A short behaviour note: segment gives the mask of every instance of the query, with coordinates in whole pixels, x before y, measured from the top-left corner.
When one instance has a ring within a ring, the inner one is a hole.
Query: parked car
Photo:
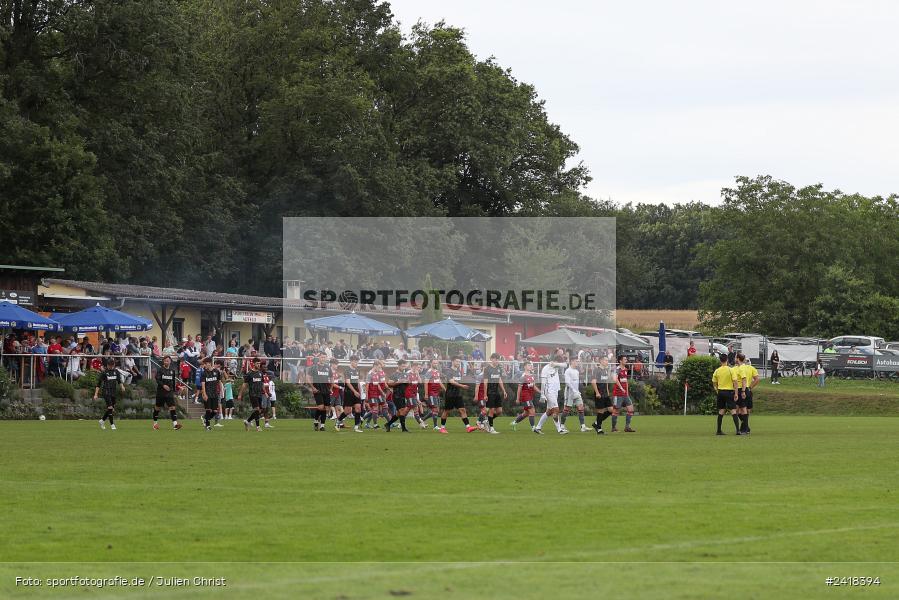
[[[865,354],[874,354],[876,350],[884,346],[885,342],[883,338],[870,336],[864,336],[849,335],[834,337],[826,342],[825,346],[831,346],[839,352],[846,352],[854,348],[857,352]]]

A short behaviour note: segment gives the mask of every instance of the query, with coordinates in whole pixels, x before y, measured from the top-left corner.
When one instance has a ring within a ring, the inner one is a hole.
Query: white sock
[[[543,426],[548,417],[547,413],[543,413],[540,418],[537,425],[536,429],[542,429]]]
[[[558,416],[554,416],[553,421],[557,431],[561,431],[562,427],[562,425],[559,420]]]

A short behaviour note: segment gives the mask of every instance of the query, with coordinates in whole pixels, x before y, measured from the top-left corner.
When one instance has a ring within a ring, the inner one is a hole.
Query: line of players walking
[[[329,412],[333,415],[335,430],[345,429],[350,418],[356,433],[381,428],[380,421],[384,421],[383,430],[409,432],[407,420],[410,416],[423,429],[431,428],[441,434],[448,434],[447,421],[455,412],[468,432],[483,431],[496,435],[495,419],[503,414],[504,403],[513,392],[518,412],[510,427],[514,430],[527,418],[534,434],[542,435],[545,422],[551,420],[558,434],[568,434],[567,421],[572,414],[577,414],[581,432],[591,431],[586,424],[582,385],[591,385],[595,399],[596,417],[591,429],[600,435],[605,434],[603,423],[611,416],[613,432],[618,431],[617,422],[621,410],[625,413],[625,432],[633,432],[634,405],[629,392],[627,357],[621,356],[615,370],[604,356],[590,369],[589,382],[582,381],[582,366],[576,357],[567,359],[559,353],[536,374],[533,362],[525,361],[521,375],[515,383],[505,382],[499,355],[494,353],[488,362],[465,371],[460,357],[454,357],[447,368],[441,368],[440,361],[397,361],[396,369],[388,375],[381,360],[377,360],[363,377],[357,356],[352,357],[348,366],[341,367],[337,359],[330,359],[321,351],[301,377],[300,384],[311,392],[313,404],[309,406],[315,431],[325,431]],[[248,399],[251,411],[244,423],[246,429],[270,428],[276,404],[274,387],[260,359],[253,358],[237,395],[237,402]],[[200,391],[205,406],[204,425],[208,430],[219,417],[234,410],[232,394],[226,394],[223,371],[208,358],[203,363]],[[155,375],[157,390],[153,421],[156,430],[161,410],[167,409],[174,429],[180,429],[176,406],[177,373],[167,356]],[[107,407],[100,424],[103,428],[107,419],[113,428],[117,390],[123,387],[113,361],[101,374],[94,398],[102,394]],[[477,417],[472,424],[466,405],[466,396],[470,396]],[[536,404],[538,397],[546,407],[538,419]]]
[[[364,378],[360,372],[358,357],[351,357],[349,366],[341,368],[337,359],[330,359],[322,352],[315,357],[301,384],[311,392],[315,402],[310,407],[315,431],[325,431],[328,414],[333,411],[336,430],[340,431],[351,416],[354,420],[353,431],[363,433],[365,429],[380,429],[380,418],[385,419],[384,430],[389,432],[398,425],[401,432],[408,432],[407,421],[409,414],[423,430],[431,426],[439,433],[447,434],[447,422],[452,413],[458,413],[466,432],[483,431],[496,435],[495,419],[501,415],[509,393],[497,353],[483,367],[464,374],[460,357],[454,357],[449,367],[441,370],[438,359],[429,362],[398,360],[396,370],[388,375],[381,360],[376,360]],[[527,418],[534,433],[542,435],[546,421],[551,420],[559,434],[569,434],[566,423],[572,412],[577,414],[581,432],[587,432],[584,401],[581,391],[581,366],[577,358],[566,360],[558,354],[541,368],[538,385],[533,362],[525,361],[522,374],[515,386],[515,403],[519,411],[511,425],[513,430]],[[760,380],[759,374],[742,353],[736,355],[735,366],[729,366],[727,354],[720,354],[720,364],[711,377],[717,397],[717,435],[724,435],[722,424],[727,410],[731,413],[736,435],[749,435],[754,391]],[[618,431],[617,422],[622,408],[626,416],[625,432],[635,432],[631,425],[635,409],[628,388],[627,358],[622,355],[614,373],[605,357],[590,372],[590,382],[594,393],[596,418],[591,428],[599,435],[604,435],[603,422],[611,416],[613,432]],[[260,420],[270,429],[275,406],[274,387],[258,358],[254,358],[238,394],[238,404],[246,394],[252,411],[244,422],[245,428],[260,430]],[[204,426],[211,430],[212,421],[220,417],[225,388],[222,371],[207,357],[200,390],[205,405]],[[157,391],[153,420],[157,430],[160,411],[167,407],[174,430],[179,428],[175,395],[177,375],[167,356],[156,373]],[[102,394],[107,409],[98,424],[105,429],[107,420],[113,430],[117,393],[125,387],[113,359],[108,359],[94,393],[95,401]],[[471,423],[465,403],[465,391],[473,387],[473,405],[477,413],[476,424]],[[547,407],[537,421],[535,401],[538,396]],[[233,400],[228,397],[227,417],[233,409]],[[566,386],[562,392],[560,374]]]
[[[483,431],[496,435],[495,419],[502,415],[512,387],[518,412],[512,423],[513,431],[526,418],[535,434],[542,434],[545,421],[552,420],[559,434],[567,434],[566,420],[573,412],[577,412],[581,431],[586,432],[584,400],[581,393],[581,365],[575,357],[566,362],[560,354],[541,369],[539,384],[531,361],[525,361],[519,381],[511,385],[505,381],[499,355],[494,353],[482,368],[475,367],[467,372],[463,371],[461,358],[454,356],[448,368],[442,369],[438,360],[423,362],[398,360],[396,369],[388,375],[381,360],[376,360],[364,378],[360,372],[357,357],[351,357],[349,367],[341,368],[337,359],[328,360],[323,353],[317,356],[305,383],[315,399],[312,407],[314,430],[324,432],[329,411],[333,411],[336,431],[345,428],[348,418],[353,417],[353,431],[363,433],[365,429],[380,429],[379,418],[386,419],[384,429],[389,432],[399,426],[400,431],[408,432],[407,421],[410,415],[421,429],[432,427],[437,433],[448,434],[447,421],[454,412],[458,415],[466,432]],[[631,425],[634,409],[628,390],[627,357],[621,357],[618,370],[613,373],[605,357],[592,372],[591,380],[596,400],[597,417],[592,430],[604,435],[602,423],[609,416],[613,417],[612,431],[616,431],[619,409],[624,408],[627,414],[625,432],[635,432]],[[472,423],[465,404],[466,391],[472,389],[472,402],[477,413],[476,423]],[[537,422],[535,403],[537,396],[547,406]],[[565,390],[561,392],[560,373],[564,376]]]

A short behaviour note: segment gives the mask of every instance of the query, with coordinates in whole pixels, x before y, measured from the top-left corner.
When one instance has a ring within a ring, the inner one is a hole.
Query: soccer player
[[[737,358],[740,370],[740,374],[739,379],[742,384],[742,392],[740,401],[738,404],[738,414],[741,421],[741,426],[740,430],[744,435],[750,433],[749,424],[749,417],[753,407],[753,391],[760,381],[759,373],[743,353],[738,353]]]
[[[634,413],[634,408],[632,400],[629,395],[629,388],[627,362],[627,356],[621,355],[618,359],[618,368],[614,375],[613,399],[612,420],[612,432],[618,431],[617,426],[618,415],[621,408],[625,406],[626,412],[626,421],[625,432],[636,432],[631,427],[631,423]]]
[[[367,417],[373,421],[372,429],[379,429],[378,419],[382,409],[386,414],[387,406],[387,393],[389,389],[387,385],[387,379],[383,369],[383,362],[379,359],[374,359],[372,368],[369,372],[366,377],[367,398],[369,403],[370,412]]]
[[[170,356],[165,356],[162,361],[162,365],[156,372],[155,380],[157,385],[156,390],[156,396],[153,414],[153,430],[159,430],[158,418],[163,405],[168,408],[173,427],[176,430],[181,429],[181,425],[177,419],[177,413],[175,397],[176,374],[175,370],[172,366],[172,361]]]
[[[121,375],[115,366],[115,360],[111,357],[106,359],[105,363],[106,367],[100,374],[97,385],[94,392],[93,398],[95,402],[102,391],[104,401],[106,405],[106,410],[103,416],[99,421],[100,429],[106,429],[105,420],[109,420],[111,430],[117,430],[114,421],[115,406],[117,399],[117,391],[124,393],[125,390]]]
[[[583,399],[580,390],[580,383],[579,360],[573,357],[565,371],[564,376],[566,386],[565,391],[565,403],[561,418],[562,427],[567,431],[565,424],[568,415],[570,414],[572,407],[577,407],[579,422],[580,420],[580,432],[587,432],[588,429],[585,424],[585,411]]]
[[[346,396],[343,375],[339,368],[339,359],[333,358],[329,360],[330,370],[330,398],[331,404],[335,409],[337,419],[334,428],[338,431],[344,427],[344,421],[351,409],[345,405],[345,398],[349,400]]]
[[[203,359],[203,378],[201,382],[201,392],[205,406],[204,421],[205,427],[207,431],[211,431],[211,422],[218,410],[220,402],[222,386],[221,379],[221,373],[218,368],[214,365],[211,358],[207,357]]]
[[[480,363],[472,363],[472,381],[475,382],[474,403],[478,412],[477,421],[477,427],[482,430],[488,430],[488,417],[486,384],[483,380],[483,365]]]
[[[439,361],[436,359],[431,359],[429,368],[425,371],[423,379],[426,383],[426,402],[429,412],[422,416],[422,421],[426,422],[429,416],[432,418],[434,431],[440,431],[437,422],[440,410],[440,394],[448,391],[446,386],[442,381],[443,375],[439,368]]]
[[[270,375],[268,379],[267,385],[269,393],[269,401],[271,409],[271,417],[273,421],[277,419],[276,411],[277,407],[277,395],[274,377]]]
[[[260,369],[260,363],[259,359],[254,357],[251,361],[249,370],[244,377],[244,381],[238,393],[238,403],[242,400],[244,392],[248,393],[252,410],[250,416],[244,421],[245,429],[249,431],[252,422],[255,422],[256,431],[261,431],[260,422],[260,418],[262,407],[262,398],[267,392],[264,385],[264,379],[265,375]]]
[[[494,427],[494,422],[495,418],[501,415],[503,410],[503,402],[507,397],[507,392],[502,377],[503,370],[499,363],[500,354],[496,353],[492,353],[490,357],[490,363],[484,368],[481,381],[486,383],[487,406],[488,410],[488,427],[487,432],[491,434],[499,434]]]
[[[328,415],[328,411],[331,401],[331,367],[327,361],[325,353],[319,350],[315,353],[314,364],[307,371],[308,384],[312,390],[315,401],[315,407],[313,411],[314,431],[324,431],[326,427],[325,423]]]
[[[273,396],[274,392],[274,386],[273,377],[267,369],[267,364],[265,360],[260,360],[260,369],[264,374],[263,380],[264,392],[260,405],[261,409],[261,414],[264,420],[263,428],[270,429],[274,428],[270,421],[270,414],[273,409],[275,400]]]
[[[441,425],[437,432],[444,434],[448,433],[445,426],[448,414],[454,410],[458,410],[460,416],[468,432],[478,431],[478,428],[470,424],[464,404],[463,395],[463,390],[470,388],[463,381],[463,377],[461,369],[461,359],[457,356],[452,359],[450,368],[446,371],[445,375],[447,383],[443,409],[441,412]]]
[[[720,365],[713,374],[712,379],[713,386],[716,392],[717,400],[716,400],[718,412],[717,421],[717,430],[716,435],[725,435],[722,429],[722,423],[726,410],[730,410],[737,435],[740,435],[740,427],[736,409],[735,394],[737,387],[738,376],[735,372],[736,368],[731,368],[728,364],[728,354],[722,353],[719,357]]]
[[[604,354],[600,359],[598,366],[593,371],[591,379],[591,384],[593,388],[595,399],[596,420],[592,426],[598,435],[606,434],[602,428],[603,421],[611,415],[613,403],[611,397],[612,388],[611,381],[611,372],[608,359]]]
[[[542,428],[547,419],[552,418],[554,424],[559,434],[564,435],[568,433],[562,426],[556,417],[559,411],[559,405],[558,400],[561,387],[559,379],[559,373],[558,368],[566,363],[558,362],[548,362],[541,370],[541,398],[546,405],[545,411],[541,416],[536,426],[533,430],[536,434],[543,435]],[[558,355],[556,360],[559,360]]]
[[[393,400],[396,411],[387,422],[385,426],[385,431],[390,432],[395,422],[399,420],[402,432],[410,432],[406,427],[406,416],[413,405],[415,393],[410,382],[410,375],[411,371],[407,369],[407,361],[404,359],[398,359],[396,370],[388,381],[388,385],[393,389]]]
[[[344,410],[347,411],[351,407],[354,417],[354,432],[359,433],[363,432],[361,426],[362,402],[360,382],[360,377],[358,369],[358,357],[354,354],[350,359],[350,366],[344,369],[343,375],[344,383]]]
[[[516,431],[518,423],[522,421],[527,417],[533,431],[535,427],[534,391],[541,391],[536,385],[533,373],[533,363],[529,360],[525,360],[523,367],[523,372],[516,396],[517,403],[521,405],[521,411],[516,417],[512,423],[512,429]]]

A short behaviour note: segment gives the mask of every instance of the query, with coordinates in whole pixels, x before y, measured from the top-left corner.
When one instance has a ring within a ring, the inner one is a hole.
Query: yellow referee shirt
[[[712,378],[713,386],[714,384],[718,390],[734,390],[734,386],[735,376],[734,371],[737,369],[731,369],[728,365],[723,365],[714,371]]]
[[[745,387],[750,389],[753,379],[758,376],[758,372],[756,368],[750,364],[746,364],[744,363],[741,367],[742,372],[741,377],[746,379]]]

